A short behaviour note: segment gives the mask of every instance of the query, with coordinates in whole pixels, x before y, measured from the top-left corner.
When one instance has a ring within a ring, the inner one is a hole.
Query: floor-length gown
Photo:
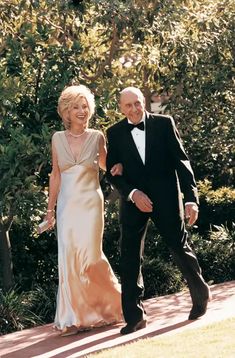
[[[122,317],[121,312],[121,303],[120,286],[114,273],[102,250],[102,240],[104,223],[103,206],[103,196],[99,182],[99,168],[98,164],[100,132],[92,129],[88,129],[85,140],[78,158],[74,158],[64,131],[56,132],[53,136],[52,142],[57,154],[59,167],[61,172],[61,184],[57,202],[57,220],[59,284],[57,298],[57,305],[54,325],[59,329],[63,330],[72,325],[82,329],[120,321]]]

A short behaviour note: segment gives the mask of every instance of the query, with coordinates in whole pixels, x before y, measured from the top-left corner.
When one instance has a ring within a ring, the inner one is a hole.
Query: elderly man
[[[127,87],[120,93],[120,110],[127,117],[109,128],[107,132],[108,142],[107,171],[109,180],[117,189],[121,196],[120,216],[121,230],[121,263],[122,306],[126,325],[121,330],[121,334],[131,333],[146,326],[146,318],[142,300],[144,287],[141,269],[143,254],[144,239],[147,229],[148,219],[152,220],[171,251],[174,259],[188,284],[193,304],[189,316],[189,320],[194,320],[205,314],[211,294],[208,286],[204,280],[195,254],[188,244],[184,216],[192,226],[198,218],[198,196],[193,172],[188,158],[180,140],[179,135],[172,117],[164,115],[154,115],[147,112],[145,108],[145,100],[141,91],[134,87]],[[123,176],[112,176],[111,168],[114,164],[120,162],[123,166]],[[183,205],[183,199],[185,204],[185,211]]]

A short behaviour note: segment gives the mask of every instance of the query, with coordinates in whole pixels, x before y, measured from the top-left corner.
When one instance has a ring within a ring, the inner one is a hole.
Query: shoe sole
[[[137,324],[133,329],[133,330],[126,332],[125,329],[127,327],[124,327],[124,332],[123,329],[121,329],[120,334],[123,335],[130,334],[136,332],[138,330],[145,328],[147,324],[147,321],[145,320],[143,320]]]
[[[79,330],[73,330],[75,331],[61,333],[60,336],[62,337],[66,337],[78,334]]]
[[[147,322],[148,321],[144,320],[140,322],[136,327],[136,331],[141,329],[146,328]]]

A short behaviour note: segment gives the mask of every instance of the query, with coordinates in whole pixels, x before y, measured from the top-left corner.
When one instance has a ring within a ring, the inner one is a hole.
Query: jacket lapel
[[[153,122],[150,113],[146,112],[146,118],[145,122],[146,128],[146,136],[145,153],[145,165],[148,165],[149,159],[150,159],[151,149],[154,142],[155,138],[153,127]]]

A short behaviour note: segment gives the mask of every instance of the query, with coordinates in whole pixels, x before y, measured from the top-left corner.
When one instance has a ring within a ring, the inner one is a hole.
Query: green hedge
[[[198,223],[199,233],[203,234],[204,233],[209,231],[212,225],[225,225],[231,229],[232,227],[232,223],[235,222],[235,189],[230,187],[222,187],[217,189],[213,189],[210,181],[205,180],[198,183],[199,192],[200,200],[200,207]]]
[[[208,234],[207,238],[204,238],[198,234],[192,235],[192,243],[203,271],[203,275],[206,281],[212,283],[218,283],[223,282],[230,281],[235,279],[235,226],[233,223],[231,231],[225,226],[213,226],[211,230]]]

